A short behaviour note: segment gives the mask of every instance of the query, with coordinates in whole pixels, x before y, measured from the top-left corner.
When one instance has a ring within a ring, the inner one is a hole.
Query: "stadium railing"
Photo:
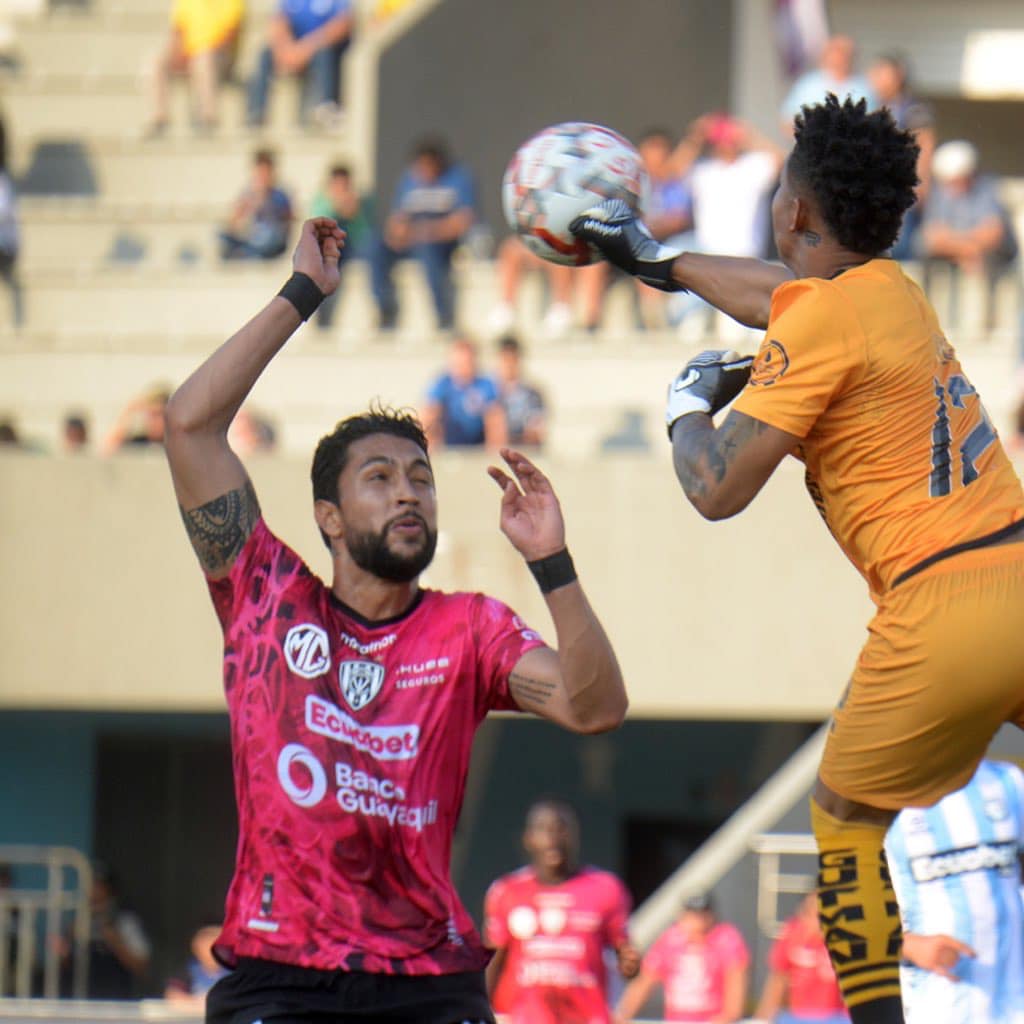
[[[87,954],[91,923],[89,898],[92,882],[92,870],[88,858],[76,848],[54,846],[0,845],[0,863],[24,869],[31,876],[42,872],[44,884],[32,887],[0,889],[0,994],[12,991],[21,1000],[32,994],[37,956],[42,953],[42,994],[51,1000],[59,994],[61,959],[58,943],[64,924],[70,917],[72,953],[71,994],[79,999],[86,994]],[[69,874],[71,886],[65,886]]]

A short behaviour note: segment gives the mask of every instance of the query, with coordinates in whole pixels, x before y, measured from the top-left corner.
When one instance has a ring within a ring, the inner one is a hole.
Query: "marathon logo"
[[[917,856],[910,859],[911,872],[915,881],[919,883],[927,882],[967,873],[988,870],[996,870],[1003,874],[1008,874],[1015,870],[1018,859],[1018,845],[1013,840],[999,843],[984,844],[937,854]]]
[[[364,656],[370,655],[386,649],[395,643],[397,634],[389,634],[379,639],[367,643],[363,643],[349,633],[342,631],[339,639],[349,648]]]
[[[404,760],[415,758],[418,752],[419,726],[415,724],[390,726],[362,726],[338,707],[314,695],[308,695],[306,702],[306,725],[312,732],[354,747],[381,761]]]

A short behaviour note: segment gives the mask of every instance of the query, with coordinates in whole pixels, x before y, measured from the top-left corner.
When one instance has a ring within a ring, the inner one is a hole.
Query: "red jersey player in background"
[[[631,903],[623,883],[612,873],[579,864],[579,826],[576,814],[569,806],[553,800],[535,803],[528,811],[523,843],[531,864],[493,882],[485,901],[484,942],[496,952],[486,972],[495,1010],[507,1015],[510,1024],[610,1024],[604,950],[614,950],[622,977],[633,978],[639,967],[639,954],[629,943],[627,926]]]
[[[166,450],[186,529],[205,572],[224,635],[224,681],[230,717],[240,838],[217,956],[235,969],[210,992],[206,1018],[219,1024],[352,1024],[360,1021],[444,1024],[492,1021],[483,972],[489,957],[449,879],[450,846],[463,795],[474,731],[490,709],[533,711],[575,732],[596,732],[616,727],[626,714],[626,693],[611,645],[584,595],[566,549],[561,508],[547,479],[523,455],[502,452],[511,473],[489,469],[502,492],[500,527],[527,562],[546,597],[560,646],[552,650],[502,603],[476,593],[446,594],[421,588],[417,579],[433,557],[438,532],[434,481],[422,427],[412,416],[377,408],[343,421],[317,445],[312,472],[315,519],[333,560],[333,580],[325,585],[265,525],[252,483],[226,439],[230,423],[266,365],[339,282],[338,261],[344,236],[331,219],[306,221],[293,260],[295,272],[278,295],[194,372],[167,405]]]
[[[777,1024],[845,1024],[849,1021],[818,917],[816,897],[813,892],[805,896],[796,914],[787,920],[772,947],[769,957],[769,972],[755,1016],[757,1021],[773,1021]]]
[[[631,1021],[658,986],[664,993],[664,1020],[694,1024],[733,1024],[742,1018],[749,977],[749,952],[740,932],[734,925],[717,919],[710,896],[696,893],[685,901],[679,918],[658,937],[644,956],[638,977],[625,989],[616,1010],[616,1024]]]

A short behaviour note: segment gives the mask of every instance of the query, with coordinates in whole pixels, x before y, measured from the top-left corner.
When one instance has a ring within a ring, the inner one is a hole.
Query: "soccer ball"
[[[638,152],[627,139],[610,129],[590,123],[570,122],[549,127],[531,138],[518,149],[505,171],[502,186],[503,209],[507,222],[531,251],[549,261],[562,265],[581,266],[601,260],[601,254],[589,244],[575,238],[567,228],[577,215],[607,199],[621,198],[640,214],[647,198],[648,179]]]

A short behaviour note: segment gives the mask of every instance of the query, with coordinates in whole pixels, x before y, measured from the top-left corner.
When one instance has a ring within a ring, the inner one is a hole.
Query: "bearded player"
[[[328,218],[306,221],[294,257],[294,273],[279,295],[207,360],[178,390],[167,407],[166,449],[186,529],[202,565],[224,633],[224,680],[231,722],[240,840],[217,955],[234,969],[208,996],[208,1019],[226,1024],[383,1021],[440,1024],[492,1021],[482,972],[489,957],[449,879],[449,857],[475,729],[490,709],[532,711],[576,732],[596,732],[618,726],[626,711],[626,696],[614,653],[581,588],[567,550],[560,506],[547,479],[518,452],[503,452],[512,476],[494,467],[489,472],[502,491],[500,527],[533,571],[553,616],[560,650],[550,649],[504,605],[479,593],[446,594],[421,588],[417,579],[431,561],[438,533],[433,474],[421,425],[413,417],[378,409],[344,420],[317,445],[312,468],[314,517],[332,558],[333,582],[326,586],[265,525],[251,480],[226,441],[229,424],[270,360],[336,285],[343,234]]]
[[[623,883],[612,873],[579,864],[579,823],[571,807],[554,800],[535,803],[528,812],[522,843],[530,859],[529,865],[492,883],[485,901],[484,942],[496,951],[487,973],[495,1009],[505,1013],[510,1024],[611,1024],[608,1002],[605,950],[613,950],[622,977],[632,978],[639,968],[640,956],[629,942],[627,927],[631,901]]]
[[[785,456],[792,454],[805,463],[808,491],[840,546],[866,579],[877,610],[845,695],[836,711],[810,807],[820,855],[819,907],[832,959],[854,1024],[902,1021],[899,997],[900,921],[882,850],[886,827],[901,807],[930,805],[969,781],[1000,723],[1024,721],[1024,494],[1006,454],[924,295],[886,255],[915,196],[917,145],[886,113],[830,96],[824,104],[804,108],[796,120],[795,141],[772,204],[773,235],[785,269],[758,261],[671,252],[652,240],[623,204],[605,203],[575,221],[574,230],[639,279],[666,290],[690,289],[739,321],[767,331],[753,367],[729,353],[705,353],[692,361],[670,386],[666,417],[677,477],[689,501],[708,519],[723,519],[744,510]],[[711,418],[739,393],[739,398],[719,428]]]

